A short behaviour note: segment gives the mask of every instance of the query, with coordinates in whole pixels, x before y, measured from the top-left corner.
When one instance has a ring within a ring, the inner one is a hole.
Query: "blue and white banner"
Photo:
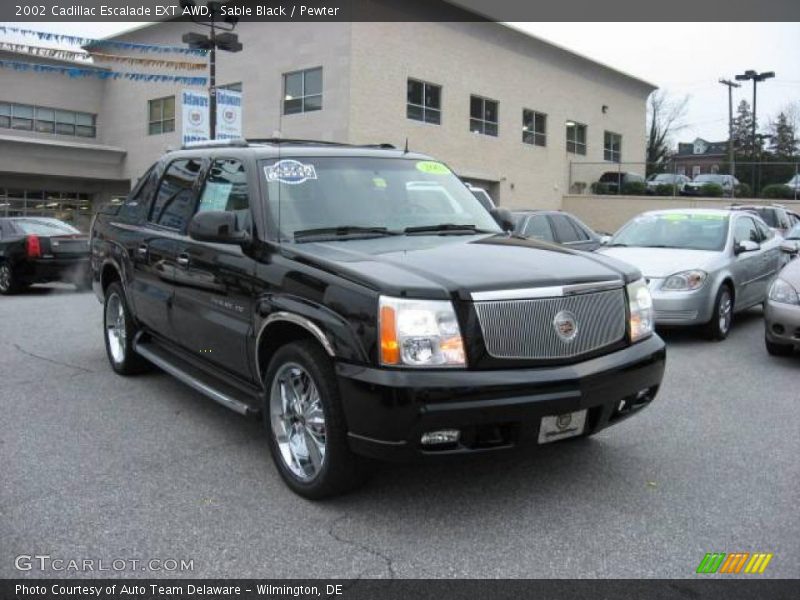
[[[8,68],[18,71],[30,71],[40,73],[54,73],[66,75],[72,78],[89,77],[95,77],[99,79],[110,79],[114,80],[123,79],[133,81],[175,83],[193,86],[201,86],[206,84],[207,79],[203,77],[195,77],[159,74],[111,71],[95,67],[72,67],[6,60],[0,60],[0,68]]]
[[[187,90],[183,90],[181,96],[182,130],[182,145],[193,142],[206,141],[209,139],[209,99],[206,93]]]
[[[216,95],[217,99],[216,139],[222,140],[242,138],[242,93],[237,91],[222,89],[217,89]]]

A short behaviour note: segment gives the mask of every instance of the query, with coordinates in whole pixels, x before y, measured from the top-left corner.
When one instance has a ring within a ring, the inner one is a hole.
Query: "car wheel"
[[[295,493],[310,499],[319,499],[347,492],[362,484],[368,474],[368,462],[351,451],[348,444],[346,426],[340,400],[338,386],[332,363],[323,350],[314,341],[304,340],[285,345],[276,352],[269,364],[265,377],[265,398],[263,416],[269,439],[272,457],[282,478]]]
[[[13,270],[8,262],[2,262],[0,265],[0,294],[5,295],[11,295],[18,291],[20,287],[15,278]]]
[[[710,338],[714,340],[723,340],[728,336],[731,326],[733,315],[733,297],[729,286],[726,284],[720,287],[715,300],[714,310],[711,321],[707,325],[707,332]]]
[[[135,352],[133,345],[133,340],[138,330],[126,302],[124,291],[120,283],[114,282],[108,288],[105,295],[104,310],[104,339],[108,359],[114,371],[121,375],[130,375],[143,372],[149,369],[150,365],[145,359]]]
[[[765,345],[767,350],[770,355],[777,356],[788,356],[792,355],[793,351],[793,345],[789,344],[784,344],[773,342],[765,337]]]

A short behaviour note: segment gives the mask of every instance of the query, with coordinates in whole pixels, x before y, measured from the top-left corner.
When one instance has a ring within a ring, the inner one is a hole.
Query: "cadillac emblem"
[[[576,337],[578,330],[578,324],[575,315],[569,311],[564,310],[558,313],[553,320],[553,325],[558,336],[565,342],[571,342]]]

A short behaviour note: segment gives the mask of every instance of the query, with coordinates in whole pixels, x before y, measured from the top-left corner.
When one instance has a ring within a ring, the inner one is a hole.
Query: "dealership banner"
[[[222,89],[217,89],[216,94],[217,105],[216,108],[216,139],[222,140],[242,138],[242,93],[237,91]]]
[[[182,131],[182,144],[186,144],[192,142],[205,141],[209,139],[209,99],[206,93],[198,92],[184,89],[181,95]]]

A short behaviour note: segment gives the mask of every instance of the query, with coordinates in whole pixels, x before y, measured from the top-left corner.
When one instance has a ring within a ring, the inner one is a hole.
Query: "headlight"
[[[631,342],[636,342],[646,338],[652,335],[654,327],[654,313],[652,299],[648,288],[643,278],[627,285],[626,288],[629,305],[630,320],[629,324],[630,338]]]
[[[770,300],[779,303],[800,305],[800,300],[798,297],[798,291],[790,284],[782,279],[779,278],[775,279],[770,288],[768,296]]]
[[[379,302],[380,362],[384,365],[403,365],[421,367],[462,367],[466,365],[464,348],[457,319],[451,301],[413,300],[381,296]]]
[[[690,270],[674,274],[666,278],[661,289],[668,291],[693,291],[702,287],[707,279],[707,272],[700,270]]]

